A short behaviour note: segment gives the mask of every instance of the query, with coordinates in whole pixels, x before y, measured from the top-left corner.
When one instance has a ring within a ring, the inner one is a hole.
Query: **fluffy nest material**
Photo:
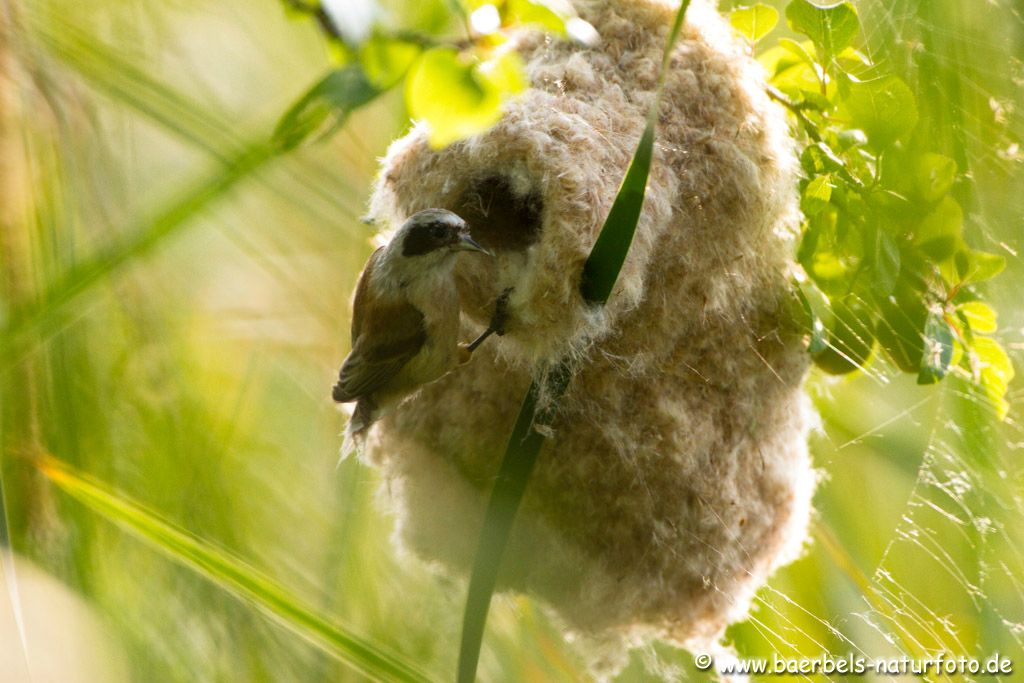
[[[370,207],[380,225],[398,225],[413,212],[430,207],[446,207],[467,218],[475,238],[496,252],[496,259],[466,259],[456,266],[466,340],[486,325],[498,294],[512,286],[507,334],[484,343],[471,362],[423,389],[381,423],[366,455],[385,474],[398,511],[400,540],[418,554],[464,574],[471,567],[487,497],[522,399],[533,375],[568,352],[578,368],[544,446],[508,548],[499,587],[536,595],[556,609],[573,630],[598,637],[652,635],[693,647],[706,647],[747,612],[752,596],[775,568],[795,558],[804,543],[815,479],[805,443],[813,416],[801,387],[808,363],[799,333],[784,324],[795,204],[795,163],[784,113],[765,95],[763,74],[710,2],[694,0],[673,55],[658,124],[655,156],[642,217],[616,288],[603,311],[584,304],[579,292],[582,267],[623,177],[652,101],[664,44],[676,7],[656,0],[581,0],[575,7],[601,34],[601,44],[591,49],[530,32],[519,39],[532,87],[509,105],[501,122],[485,134],[438,151],[430,148],[421,125],[390,146]]]

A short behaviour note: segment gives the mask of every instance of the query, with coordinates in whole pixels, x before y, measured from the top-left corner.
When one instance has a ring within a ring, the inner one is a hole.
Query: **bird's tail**
[[[341,459],[343,460],[351,454],[355,453],[357,457],[361,456],[365,443],[367,432],[377,418],[376,411],[376,406],[371,399],[364,397],[357,401],[346,428],[341,449]]]

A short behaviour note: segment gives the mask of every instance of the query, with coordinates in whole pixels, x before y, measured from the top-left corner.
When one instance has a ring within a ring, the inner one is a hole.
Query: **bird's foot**
[[[505,335],[505,327],[508,316],[508,305],[510,296],[513,290],[513,287],[508,287],[497,298],[495,304],[495,310],[493,314],[488,328],[499,336]]]
[[[505,335],[505,325],[507,321],[508,313],[508,301],[513,288],[509,287],[504,290],[497,298],[495,304],[495,309],[488,327],[483,333],[472,342],[464,347],[461,347],[471,353],[483,343],[487,338],[493,334],[500,336]]]

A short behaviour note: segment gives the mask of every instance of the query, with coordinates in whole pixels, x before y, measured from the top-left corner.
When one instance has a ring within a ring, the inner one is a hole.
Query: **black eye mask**
[[[402,255],[406,257],[419,256],[447,246],[458,238],[457,233],[446,225],[435,223],[414,226],[405,236],[402,243]]]

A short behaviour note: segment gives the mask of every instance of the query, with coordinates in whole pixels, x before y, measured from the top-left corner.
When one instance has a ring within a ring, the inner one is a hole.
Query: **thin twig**
[[[807,117],[803,110],[809,107],[794,102],[778,89],[770,85],[766,85],[766,91],[770,98],[780,103],[792,112],[800,122],[809,136],[816,142],[821,142],[822,138],[814,123]]]
[[[307,3],[302,0],[281,0],[284,4],[297,11],[310,15],[316,20],[322,31],[331,37],[343,43],[347,43],[330,17],[326,12],[321,5],[312,5]]]

